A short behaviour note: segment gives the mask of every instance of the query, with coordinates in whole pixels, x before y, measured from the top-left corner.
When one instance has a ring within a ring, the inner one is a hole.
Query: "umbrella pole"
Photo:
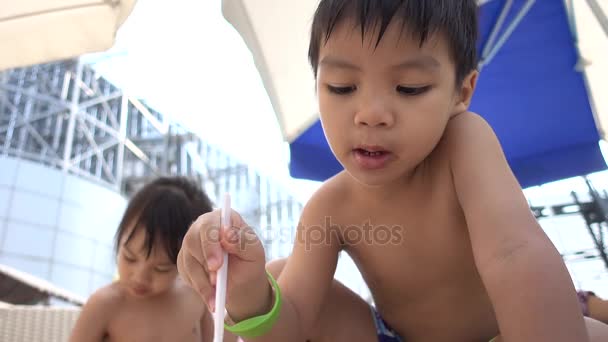
[[[527,0],[510,24],[505,30],[499,39],[491,48],[486,55],[479,64],[480,69],[484,67],[491,62],[491,61],[498,52],[507,41],[518,26],[528,13],[534,4],[535,4],[536,0]]]
[[[603,30],[607,38],[608,38],[608,18],[606,14],[598,3],[597,0],[587,0],[587,2],[590,8],[594,14],[599,23]]]

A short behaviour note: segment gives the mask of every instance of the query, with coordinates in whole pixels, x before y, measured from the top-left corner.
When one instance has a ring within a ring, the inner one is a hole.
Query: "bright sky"
[[[284,142],[273,109],[248,49],[234,28],[226,22],[221,13],[220,0],[195,1],[191,0],[159,1],[139,0],[134,11],[118,33],[116,45],[108,54],[91,57],[102,59],[96,63],[97,69],[108,79],[133,95],[143,98],[157,110],[172,117],[200,135],[202,139],[219,146],[227,152],[287,185],[294,190],[299,198],[306,199],[319,184],[311,182],[290,180],[287,167],[289,158],[288,145]]]
[[[119,32],[116,46],[96,64],[99,71],[108,79],[133,95],[144,99],[156,109],[176,119],[208,141],[217,145],[248,164],[291,187],[298,198],[304,202],[318,186],[317,182],[294,181],[289,178],[287,166],[289,157],[288,145],[283,141],[277,120],[250,53],[238,33],[221,17],[220,0],[183,0],[163,1],[139,0],[134,11]],[[582,179],[573,179],[526,190],[526,194],[534,204],[562,203],[571,201],[570,191],[587,192]],[[559,249],[568,248],[573,239],[589,246],[589,237],[579,219],[574,230],[564,221],[550,222],[549,233]],[[607,282],[606,272],[601,272],[601,279],[596,275],[603,269],[601,265],[587,263],[587,269],[572,272],[582,286],[601,292],[596,286],[597,281]],[[354,264],[348,260],[338,270],[337,279],[345,279],[357,273]],[[590,177],[600,189],[608,188],[608,177],[603,173]],[[365,289],[355,288],[357,292],[364,294]],[[608,296],[607,288],[603,294]]]

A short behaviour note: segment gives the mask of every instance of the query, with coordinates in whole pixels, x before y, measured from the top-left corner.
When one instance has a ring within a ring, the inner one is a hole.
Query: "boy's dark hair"
[[[144,247],[146,251],[146,257],[149,257],[155,244],[163,246],[170,260],[175,264],[184,237],[189,227],[200,215],[213,210],[211,201],[196,183],[184,177],[161,177],[147,184],[132,197],[122,218],[115,236],[115,251],[118,252],[119,246],[124,235],[128,234],[125,243],[129,241],[136,229],[145,229],[146,234]]]
[[[458,84],[463,81],[465,76],[477,67],[477,56],[476,47],[478,30],[477,7],[477,0],[321,0],[313,19],[309,52],[309,59],[316,79],[319,60],[320,45],[327,42],[336,26],[346,19],[352,19],[356,27],[360,27],[362,36],[379,28],[376,44],[380,42],[389,24],[393,20],[401,21],[408,32],[423,45],[430,35],[440,32],[444,34],[447,39],[449,51],[456,65],[456,80]]]

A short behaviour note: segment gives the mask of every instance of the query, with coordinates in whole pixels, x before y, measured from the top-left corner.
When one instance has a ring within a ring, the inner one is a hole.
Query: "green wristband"
[[[234,325],[230,326],[225,323],[224,326],[226,330],[239,336],[249,338],[258,337],[264,334],[270,330],[278,319],[281,307],[281,296],[280,289],[276,281],[270,273],[266,271],[269,280],[274,290],[275,296],[274,304],[271,310],[266,314],[250,318],[242,321]]]

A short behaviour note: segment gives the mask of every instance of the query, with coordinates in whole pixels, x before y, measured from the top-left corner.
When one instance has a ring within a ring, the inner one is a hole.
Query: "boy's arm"
[[[338,256],[341,246],[335,227],[330,227],[329,219],[326,215],[327,209],[338,202],[329,199],[331,185],[325,184],[311,199],[304,209],[297,230],[297,235],[292,252],[282,272],[277,280],[282,294],[282,305],[279,318],[270,332],[261,337],[254,339],[243,339],[247,341],[301,341],[308,337],[319,314],[334,277]],[[266,303],[269,308],[271,303]]]
[[[588,341],[582,314],[579,308],[572,281],[562,259],[533,216],[519,185],[510,169],[497,139],[489,125],[480,117],[471,113],[463,113],[452,119],[448,125],[446,139],[455,189],[466,219],[476,265],[493,304],[502,338],[507,341]]]
[[[107,333],[108,325],[111,314],[110,310],[114,307],[112,300],[112,294],[107,292],[111,291],[107,287],[99,290],[92,295],[90,297],[82,308],[80,313],[71,333],[69,342],[102,342]]]

